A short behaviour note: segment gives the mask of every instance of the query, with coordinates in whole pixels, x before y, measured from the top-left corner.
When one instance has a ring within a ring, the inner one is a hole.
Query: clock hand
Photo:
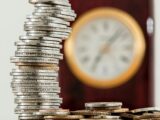
[[[107,43],[103,44],[104,45],[100,48],[103,48],[99,51],[103,54],[106,53],[108,53],[110,46],[117,40],[118,40],[119,35],[122,33],[120,29],[117,29],[115,33],[108,39],[109,40],[105,42]]]
[[[102,57],[101,54],[98,54],[95,59],[92,67],[92,70],[95,71],[95,69],[97,66],[97,65],[100,61]]]
[[[110,42],[108,43],[109,42],[105,43],[109,46],[111,45],[116,41],[118,37],[122,32],[119,28],[112,36],[108,41]]]

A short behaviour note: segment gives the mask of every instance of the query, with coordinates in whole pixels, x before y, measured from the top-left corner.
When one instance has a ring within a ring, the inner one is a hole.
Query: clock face
[[[89,22],[87,25],[83,26],[77,35],[75,39],[74,54],[77,64],[80,68],[82,70],[87,74],[99,80],[107,79],[110,80],[114,79],[115,77],[120,75],[129,68],[132,62],[133,62],[134,52],[134,37],[132,33],[128,28],[128,27],[121,22],[115,19],[109,18],[98,18]]]
[[[112,8],[98,8],[87,13],[78,20],[73,27],[73,32],[70,38],[65,44],[65,53],[70,67],[74,74],[83,82],[94,87],[103,88],[109,88],[121,85],[127,81],[135,74],[139,67],[143,58],[145,49],[145,44],[143,34],[139,26],[135,20],[131,16],[124,12],[120,10]]]

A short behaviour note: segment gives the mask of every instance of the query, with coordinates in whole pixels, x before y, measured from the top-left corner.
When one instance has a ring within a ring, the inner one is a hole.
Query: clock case
[[[83,109],[84,105],[85,102],[102,101],[122,101],[124,105],[124,107],[128,107],[132,109],[137,108],[143,107],[152,106],[154,105],[153,84],[154,86],[153,69],[153,57],[154,59],[153,52],[153,43],[154,45],[153,33],[149,33],[147,30],[148,27],[153,27],[146,24],[152,25],[151,22],[146,22],[150,19],[149,18],[153,19],[153,5],[152,0],[70,0],[71,3],[73,8],[76,12],[78,16],[77,18],[82,15],[86,12],[95,8],[102,7],[112,7],[117,8],[126,12],[136,19],[140,26],[143,31],[145,38],[146,50],[144,58],[142,64],[136,74],[126,83],[118,87],[107,89],[99,89],[91,87],[81,82],[71,71],[65,59],[64,60],[60,62],[60,70],[59,77],[61,89],[61,95],[63,98],[63,102],[62,107],[64,108],[68,108],[72,110],[79,109]]]

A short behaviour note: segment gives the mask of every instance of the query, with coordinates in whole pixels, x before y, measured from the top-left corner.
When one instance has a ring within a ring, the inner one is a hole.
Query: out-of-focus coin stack
[[[120,120],[121,118],[120,114],[121,116],[121,114],[129,111],[129,109],[127,108],[122,108],[122,103],[120,102],[96,102],[92,103],[86,103],[85,106],[86,109],[84,110],[79,110],[70,112],[75,115],[82,115],[85,117],[81,120]]]
[[[59,97],[60,89],[58,80],[57,80],[59,68],[59,60],[63,59],[63,54],[60,53],[60,49],[62,48],[61,42],[68,37],[71,31],[70,22],[75,20],[76,15],[74,11],[71,9],[71,5],[68,0],[29,0],[29,2],[35,6],[34,12],[30,15],[28,15],[24,25],[24,30],[26,31],[26,35],[19,36],[19,41],[15,42],[16,47],[17,45],[17,50],[14,57],[11,57],[11,62],[16,64],[16,68],[12,70],[11,74],[13,78],[11,85],[13,92],[15,95],[15,102],[17,106],[15,110],[15,113],[19,114],[19,120],[34,120],[38,119],[39,120],[43,118],[40,116],[33,115],[33,111],[34,112],[41,110],[50,110],[59,109],[63,99]]]
[[[121,114],[121,117],[126,120],[160,120],[160,108],[152,107],[148,107],[150,108],[143,108],[132,110],[126,113]]]
[[[43,117],[44,119],[45,120],[79,120],[83,118],[83,115],[71,115],[69,110],[65,109],[60,109],[56,110],[40,110],[39,112],[35,112],[34,115]]]

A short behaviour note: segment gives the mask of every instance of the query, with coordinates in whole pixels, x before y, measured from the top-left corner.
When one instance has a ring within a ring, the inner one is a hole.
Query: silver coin
[[[71,7],[59,5],[54,5],[54,7],[61,9],[59,10],[71,11],[71,10],[74,11],[74,10],[71,9]],[[38,7],[38,6],[37,5],[37,7]]]
[[[60,88],[56,87],[58,88],[15,88],[13,89],[12,87],[12,92],[15,93],[19,92],[23,92],[26,93],[24,92],[28,93],[32,92],[31,93],[33,92],[36,93],[40,92],[38,93],[60,93]]]
[[[29,80],[27,82],[31,81],[38,82],[47,82],[47,80],[50,81],[57,80],[57,77],[45,76],[13,76],[13,80],[18,82],[22,81],[26,82],[24,81]]]
[[[61,18],[67,21],[74,21],[75,19],[75,17],[67,15],[58,14],[54,14],[56,17]]]
[[[65,28],[58,28],[48,27],[44,27],[40,26],[42,27],[24,27],[25,32],[26,31],[34,30],[37,31],[35,30],[40,31],[49,31],[62,32],[66,32],[70,33],[71,32],[71,28],[68,28],[70,27],[63,29]],[[43,37],[44,37],[44,36],[43,35]]]
[[[76,14],[74,12],[70,11],[66,11],[62,10],[64,11],[57,11],[54,13],[59,14],[60,14],[73,17],[76,18]]]
[[[49,16],[44,16],[46,17],[42,16],[28,15],[27,18],[28,21],[26,22],[41,22],[42,24],[45,23],[53,23],[62,24],[68,26],[70,25],[70,23],[62,19],[52,16],[53,17]],[[44,10],[46,9],[41,9]],[[52,6],[51,8],[53,8]]]
[[[46,25],[47,27],[48,23],[48,22],[45,18],[43,21],[40,19],[27,19],[29,20],[25,21],[25,25]],[[42,32],[37,32],[40,33],[45,33],[47,31],[40,31]]]
[[[62,42],[62,40],[63,39],[50,37],[46,36],[48,37],[43,37],[42,40],[47,41],[51,41]]]
[[[60,105],[54,106],[42,106],[41,104],[40,108],[41,110],[48,109],[46,110],[55,109],[59,109]]]
[[[35,7],[53,7],[53,5],[51,4],[37,3],[36,2]]]
[[[35,63],[33,62],[38,63],[48,63],[59,64],[59,61],[57,59],[49,58],[35,57],[12,57],[11,60],[11,62],[15,63],[20,62],[28,62]]]
[[[30,116],[26,117],[19,117],[19,120],[44,120],[43,117],[35,116]]]
[[[50,84],[52,83],[48,84],[50,83],[46,84],[19,84],[13,83],[15,84],[11,84],[12,89],[13,88],[22,87],[22,88],[29,87],[33,88],[34,87],[38,87],[36,86],[41,87],[59,87],[59,85],[57,84],[52,84],[54,83]]]
[[[19,66],[15,67],[15,69],[26,70],[30,69],[30,70],[34,69],[38,70],[36,69],[43,70],[52,70],[58,72],[59,71],[59,67],[57,66],[45,66],[47,67],[41,66]]]
[[[47,120],[54,119],[54,120],[57,119],[59,120],[59,119],[63,120],[61,119],[66,120],[78,120],[84,118],[82,115],[68,115],[66,116],[47,116],[43,117]]]
[[[53,55],[52,54],[59,56],[63,56],[64,55],[60,53],[60,50],[57,51],[57,50],[52,51],[54,50],[46,50],[40,49],[42,50],[32,49],[22,49],[17,51],[16,50],[16,54],[21,55],[23,55],[28,54],[26,55],[30,54],[30,55],[34,54],[32,55],[37,54],[44,54],[49,55],[47,54],[51,55],[49,54]]]
[[[35,99],[33,100],[15,100],[15,103],[19,104],[22,103],[57,103],[61,104],[62,102],[62,100],[53,99],[55,100],[47,99]]]
[[[43,70],[34,68],[30,67],[32,68],[24,69],[12,69],[12,72],[17,73],[27,73],[25,72],[29,73],[37,72],[41,73],[39,72],[46,73],[55,73],[55,70]]]
[[[55,23],[51,22],[53,23],[43,24],[45,23],[40,24],[38,21],[37,23],[31,22],[27,22],[31,24],[25,24],[24,27],[45,27],[58,28],[66,29],[68,27],[65,25]],[[41,35],[43,33],[44,35],[45,31],[44,34],[42,31]],[[40,33],[39,32],[39,34],[40,34]]]
[[[32,114],[21,114],[18,116],[23,117],[29,117],[34,115]]]
[[[73,11],[69,10],[67,10],[61,9],[63,10],[55,9],[42,9],[38,8],[40,9],[35,9],[35,11],[33,12],[38,13],[43,13],[41,14],[46,13],[53,15],[52,14],[54,15],[55,14],[60,14],[70,16],[76,17],[76,15]],[[34,15],[36,15],[35,13]]]
[[[156,111],[160,112],[160,108],[154,107],[150,107],[146,108],[142,108],[136,109],[129,111],[132,113],[139,113],[148,112],[152,112]]]
[[[54,13],[59,10],[55,9],[42,9],[38,8],[40,9],[35,9],[35,11],[33,12],[40,13]]]
[[[49,34],[53,34],[62,35],[69,36],[69,33],[63,32],[49,32]]]
[[[69,26],[70,26],[70,23],[62,19],[55,17],[49,17],[45,18],[50,22],[52,23],[56,23],[63,24]]]
[[[93,116],[90,118],[97,119],[120,119],[120,116],[116,116],[106,115],[96,115],[98,116]]]
[[[50,16],[54,16],[54,14],[52,13],[43,13],[33,12],[32,15],[37,16],[44,16],[42,17]]]
[[[41,110],[38,112],[33,113],[34,115],[38,115],[49,116],[66,116],[70,114],[70,111],[67,109],[58,109],[56,110]]]
[[[21,103],[17,105],[21,106],[37,106],[41,104],[38,103]],[[27,113],[27,115],[28,115],[28,114]],[[23,115],[22,114],[22,116],[23,116]]]
[[[38,112],[40,110],[19,110],[15,109],[15,113],[18,114],[31,114],[35,112]]]
[[[37,86],[42,87],[47,86],[50,87],[48,86],[55,87],[59,87],[58,81],[46,81],[46,84],[44,81],[43,83],[37,82],[29,82],[32,80],[27,80],[29,81],[25,80],[27,82],[24,82],[24,80],[22,81],[21,82],[13,81],[11,82],[12,88],[13,86],[18,87],[18,86],[21,87],[28,87],[26,86],[32,87],[33,85],[33,87],[37,85]]]
[[[39,105],[35,106],[19,106],[19,104],[16,108],[16,110],[39,110],[40,108],[40,106]]]
[[[27,36],[34,36],[41,37],[49,35],[47,34],[49,33],[43,33],[45,34],[41,33],[43,34],[37,33],[30,33],[28,30],[26,33]]]
[[[47,50],[45,50],[41,49],[42,50],[36,49],[20,49],[22,50],[18,50],[18,52],[37,52],[41,53],[41,52],[45,53],[49,53],[52,54],[50,53],[54,54],[61,55],[60,50],[60,49],[55,50],[57,49]],[[56,42],[51,42],[53,43],[57,44],[55,43],[59,44]]]
[[[16,109],[19,110],[36,110],[39,109],[37,110],[42,109],[58,109],[60,107],[58,106],[44,106],[38,105],[40,106],[17,106]]]
[[[71,4],[67,1],[69,0],[29,0],[29,2],[34,4],[39,3],[50,3],[60,5],[67,6],[71,6]]]
[[[27,50],[27,49],[31,50],[35,51],[33,50],[39,50],[37,51],[41,50],[39,51],[44,50],[57,51],[61,52],[60,51],[60,49],[56,48],[51,48],[45,47],[31,46],[17,46],[17,50]]]
[[[44,95],[43,96],[37,95],[32,96],[34,95],[29,95],[27,96],[17,96],[16,99],[19,100],[17,99],[22,100],[27,100],[40,99],[49,99],[47,100],[54,99],[59,99],[59,95],[50,96]]]
[[[29,36],[23,35],[18,38],[21,40],[27,40],[25,39],[30,40],[39,40],[40,38],[39,37],[31,36]]]
[[[50,58],[61,59],[59,60],[63,59],[63,54],[58,54],[43,52],[26,52],[16,51],[15,56],[18,57],[45,57]]]
[[[68,35],[61,34],[57,34],[53,32],[54,33],[50,33],[49,36],[52,37],[64,39],[67,39],[68,37]]]
[[[49,34],[27,34],[25,35],[31,36],[40,37],[40,38],[44,36],[47,36]]]
[[[43,31],[27,31],[27,34],[47,34],[49,32]],[[28,21],[28,23],[29,23],[29,22]]]
[[[23,96],[36,95],[43,96],[44,95],[45,96],[46,94],[49,95],[50,94],[55,95],[53,94],[58,95],[58,93],[27,93],[26,93],[19,92],[14,95],[19,96]]]
[[[24,45],[29,46],[37,46],[48,47],[55,48],[53,47],[61,49],[62,47],[62,45],[57,44],[59,45],[55,44],[51,44],[43,43],[32,42],[28,42],[18,41],[14,43],[16,44],[14,45],[19,46],[26,46]],[[59,36],[62,37],[64,36]],[[52,36],[53,36],[53,35],[52,34]],[[58,36],[58,35],[57,34],[57,36]]]
[[[11,75],[14,76],[46,76],[57,77],[58,75],[58,73],[57,72],[51,73],[53,72],[47,72],[49,73],[45,72],[47,73],[43,72],[45,73],[39,72],[29,72],[31,73],[27,72],[29,73],[25,72],[21,73],[12,72]]]
[[[60,103],[41,103],[41,106],[60,106]]]
[[[111,107],[117,107],[122,106],[122,103],[120,102],[93,102],[89,103],[85,103],[85,107],[88,108],[105,108],[108,107],[106,108]]]

